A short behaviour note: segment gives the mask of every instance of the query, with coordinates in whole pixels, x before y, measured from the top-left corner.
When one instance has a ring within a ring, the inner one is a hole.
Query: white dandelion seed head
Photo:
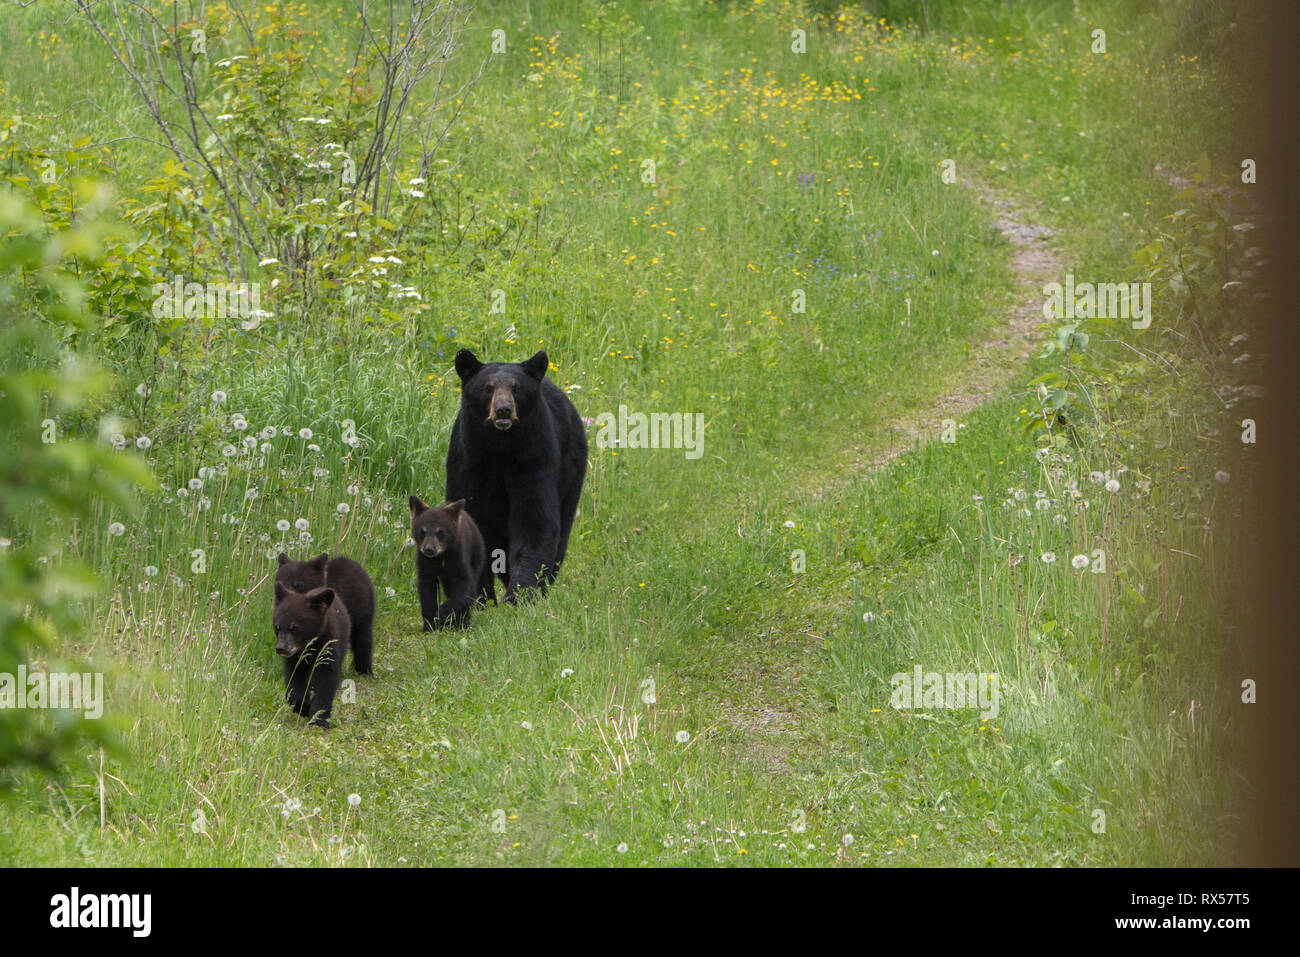
[[[1054,552],[1043,552],[1039,559],[1045,564],[1052,564],[1056,562],[1056,556]]]
[[[142,435],[135,440],[136,447],[141,450],[147,450],[151,447],[152,443],[150,438]]]
[[[257,487],[251,487],[246,490],[244,497],[246,501],[251,501],[257,498],[259,494],[259,491]]]
[[[292,527],[289,521],[285,519],[281,519],[276,522],[276,529],[282,533],[286,532]]]
[[[188,481],[188,488],[193,491],[200,491],[203,487],[203,480],[199,478],[193,478]]]
[[[214,403],[219,404],[225,403],[227,399],[227,393],[221,390],[213,391],[211,398]]]
[[[525,720],[526,721],[521,721],[521,729],[528,731],[532,731],[533,727],[531,723]]]
[[[1087,555],[1083,554],[1078,554],[1073,557],[1071,561],[1072,567],[1077,570],[1081,570],[1085,568],[1089,565],[1089,559]]]
[[[248,427],[247,420],[241,415],[236,414],[232,418],[231,424],[234,429],[238,431],[245,431]]]
[[[294,525],[299,531],[306,531],[309,527],[309,523],[307,519],[301,517],[295,520]]]
[[[142,382],[135,387],[135,393],[142,398],[147,397],[151,394],[151,391],[147,385]]]
[[[275,426],[267,426],[262,429],[260,434],[263,439],[268,441],[276,437],[277,431]]]
[[[1230,473],[1223,470],[1218,470],[1215,474],[1215,480],[1220,484],[1227,484],[1231,478]]]
[[[313,438],[313,431],[309,428],[301,428],[298,433],[299,438],[305,441]]]
[[[675,735],[676,742],[680,744],[685,744],[689,742],[691,737],[689,732],[685,730],[679,730]]]
[[[115,537],[121,537],[125,532],[125,526],[119,522],[114,522],[109,525],[107,530],[109,535]]]
[[[1105,484],[1105,489],[1109,492],[1117,492],[1120,488],[1120,484],[1118,480],[1114,479],[1110,479]]]
[[[228,444],[222,448],[221,454],[226,457],[233,457],[237,452],[235,445]]]
[[[628,850],[628,846],[625,842],[621,842],[616,848],[617,853],[621,854],[625,854]]]
[[[147,577],[156,577],[159,571],[158,567],[153,565],[149,565],[144,568],[144,575]]]
[[[348,514],[350,511],[350,506],[347,502],[342,502],[337,505],[336,510],[339,514]]]
[[[350,793],[347,799],[349,806],[355,808],[361,806],[361,797],[359,793]]]
[[[866,623],[870,623],[874,621],[875,617],[874,613],[870,611],[865,611],[862,616],[862,620]]]

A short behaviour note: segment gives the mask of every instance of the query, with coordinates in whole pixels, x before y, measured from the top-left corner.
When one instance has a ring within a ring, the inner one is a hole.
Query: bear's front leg
[[[286,691],[286,700],[295,713],[301,716],[307,716],[308,700],[308,686],[310,674],[310,664],[300,657],[283,661],[283,669]]]
[[[504,600],[507,604],[515,604],[520,600],[527,600],[539,593],[545,595],[547,581],[546,570],[554,561],[559,534],[558,523],[548,523],[543,527],[534,526],[525,530],[521,530],[517,536],[512,532],[509,562],[509,580]]]
[[[438,563],[417,555],[417,588],[421,612],[422,631],[430,631],[438,626],[438,581],[440,570]]]
[[[327,650],[320,653],[313,669],[310,685],[311,713],[309,724],[329,729],[329,720],[332,713],[332,706],[339,684],[341,672],[340,656],[337,650],[338,641],[330,641]]]

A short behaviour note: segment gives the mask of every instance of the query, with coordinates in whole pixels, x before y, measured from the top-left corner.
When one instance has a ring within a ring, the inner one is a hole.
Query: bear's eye
[[[293,582],[293,589],[296,591],[304,591],[304,586],[301,581]]]
[[[435,537],[440,541],[445,538],[445,532],[440,529],[435,532]]]
[[[425,530],[422,528],[417,528],[415,532],[416,539],[422,539],[425,534]]]
[[[296,632],[298,629],[298,623],[290,623],[288,630],[291,632]]]

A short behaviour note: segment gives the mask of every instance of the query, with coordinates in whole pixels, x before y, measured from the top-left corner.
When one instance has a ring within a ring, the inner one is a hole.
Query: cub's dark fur
[[[469,624],[472,606],[486,565],[486,552],[483,538],[474,520],[465,509],[464,499],[435,508],[429,507],[413,494],[409,501],[412,519],[412,536],[416,544],[417,584],[424,630]],[[446,600],[438,604],[439,585]]]
[[[350,642],[355,670],[358,674],[368,675],[373,673],[373,626],[376,604],[373,584],[365,569],[357,562],[341,555],[330,560],[327,552],[307,561],[294,561],[281,552],[275,581],[291,591],[304,592],[326,586],[333,588],[343,602],[351,622]]]
[[[310,719],[310,723],[328,728],[334,698],[339,685],[343,659],[348,650],[351,625],[344,603],[332,588],[316,588],[304,593],[293,592],[276,582],[274,590],[273,624],[276,636],[276,652],[283,659],[287,701],[296,713]]]

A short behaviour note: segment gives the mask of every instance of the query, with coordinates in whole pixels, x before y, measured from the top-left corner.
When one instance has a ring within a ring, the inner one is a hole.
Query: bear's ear
[[[545,351],[539,351],[533,356],[524,362],[522,366],[526,374],[539,381],[544,377],[549,365],[548,357]]]
[[[427,511],[429,507],[424,503],[415,495],[411,495],[409,498],[410,509],[413,517]]]
[[[460,349],[455,356],[455,368],[462,382],[472,377],[483,367],[483,363],[468,349]]]
[[[278,581],[276,581],[274,585],[274,599],[277,603],[289,594],[288,589],[283,584]]]
[[[322,553],[310,562],[311,565],[318,570],[324,570],[328,562],[328,553]]]
[[[282,566],[290,561],[290,560],[286,553],[281,552],[278,557],[278,564]]]
[[[335,598],[335,591],[331,588],[325,587],[314,590],[311,594],[309,600],[311,605],[319,611],[324,612],[331,606]]]
[[[463,498],[444,506],[444,510],[452,515],[457,515],[464,509],[466,502]]]

